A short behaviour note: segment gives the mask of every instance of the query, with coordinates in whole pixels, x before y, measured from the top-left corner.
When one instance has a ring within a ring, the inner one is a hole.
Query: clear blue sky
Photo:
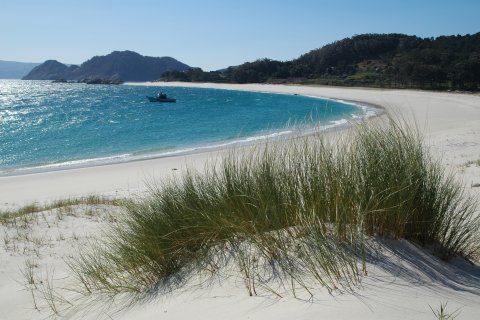
[[[444,35],[475,33],[480,31],[480,0],[326,0],[156,0],[113,0],[3,0],[0,6],[0,60],[39,62],[49,59],[55,59],[61,62],[79,64],[95,55],[105,55],[114,50],[132,50],[144,55],[155,56],[171,56],[187,64],[209,70],[213,70],[265,57],[281,60],[288,60],[333,41],[363,33],[402,33],[424,37]]]

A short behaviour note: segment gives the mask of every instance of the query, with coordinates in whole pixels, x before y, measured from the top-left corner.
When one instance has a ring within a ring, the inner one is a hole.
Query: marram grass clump
[[[329,290],[351,290],[359,283],[365,267],[365,240],[373,236],[403,238],[431,248],[445,259],[454,256],[474,257],[479,254],[479,221],[475,216],[476,204],[428,153],[418,132],[404,124],[390,119],[380,124],[359,124],[340,139],[324,138],[321,134],[259,146],[250,152],[233,151],[219,163],[213,164],[201,173],[187,172],[180,178],[152,188],[149,198],[127,205],[127,212],[110,231],[106,240],[82,252],[80,256],[70,261],[70,265],[88,293],[101,292],[111,294],[130,292],[140,295],[156,292],[161,288],[182,285],[194,274],[217,274],[219,270],[233,271],[242,277],[250,295],[256,294],[259,289],[281,295],[278,284],[296,295],[299,290],[310,293],[316,284]]]
[[[18,218],[28,216],[28,215],[45,211],[79,205],[102,205],[123,206],[130,200],[119,198],[112,198],[103,196],[91,195],[85,197],[61,199],[62,200],[56,200],[46,204],[41,204],[33,203],[11,210],[0,210],[0,224],[7,223],[12,221]]]

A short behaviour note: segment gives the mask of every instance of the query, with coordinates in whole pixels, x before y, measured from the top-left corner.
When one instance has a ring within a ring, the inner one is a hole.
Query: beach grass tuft
[[[233,271],[242,277],[249,295],[256,295],[260,289],[281,296],[277,284],[289,288],[295,297],[299,291],[311,294],[318,285],[331,292],[353,290],[365,272],[365,244],[370,237],[403,238],[429,248],[446,260],[454,256],[477,257],[479,253],[479,220],[475,216],[476,202],[465,195],[462,188],[429,154],[418,131],[404,123],[390,119],[383,122],[357,124],[340,138],[327,138],[320,134],[260,145],[249,152],[232,151],[217,163],[213,163],[202,172],[187,171],[181,177],[150,188],[150,197],[126,204],[126,214],[120,217],[107,234],[106,238],[92,247],[83,249],[82,253],[68,262],[87,294],[98,292],[110,295],[126,292],[142,295],[158,292],[158,288],[174,288],[187,282],[195,274],[217,274],[220,269]]]
[[[126,200],[128,199],[112,198],[103,196],[93,195],[89,195],[89,196],[73,198],[62,199],[53,201],[50,203],[41,205],[37,203],[33,203],[11,210],[0,210],[0,224],[5,223],[17,218],[24,217],[31,214],[61,208],[65,208],[78,205],[103,205],[122,206],[130,200]]]
[[[448,302],[443,303],[442,301],[439,308],[435,310],[430,306],[429,306],[436,319],[441,320],[453,320],[457,318],[460,315],[461,311],[460,309],[457,309],[451,313],[446,311],[447,306]]]

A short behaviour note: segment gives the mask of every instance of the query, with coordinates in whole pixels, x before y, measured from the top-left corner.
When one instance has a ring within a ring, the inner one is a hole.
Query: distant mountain
[[[189,69],[189,66],[171,57],[153,57],[143,56],[135,52],[129,51],[115,51],[105,56],[96,56],[90,59],[79,66],[71,66],[69,67],[54,60],[49,60],[38,66],[23,78],[25,80],[48,80],[65,79],[70,80],[93,79],[118,79],[126,81],[149,81],[157,79],[165,72],[170,71],[185,71]]]
[[[0,79],[20,79],[29,73],[32,69],[41,63],[29,63],[9,61],[4,61],[0,60]]]
[[[52,80],[63,79],[69,78],[69,75],[74,71],[80,67],[74,65],[70,66],[70,67],[55,60],[48,60],[43,63],[37,66],[30,71],[23,79],[26,80]]]

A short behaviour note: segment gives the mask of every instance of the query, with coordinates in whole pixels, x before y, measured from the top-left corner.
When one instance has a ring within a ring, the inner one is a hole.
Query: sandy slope
[[[448,302],[447,311],[459,310],[458,319],[477,319],[480,314],[480,268],[461,261],[447,264],[408,243],[401,241],[375,241],[376,253],[369,258],[368,275],[362,280],[362,287],[354,294],[330,295],[320,289],[313,300],[296,299],[286,291],[280,299],[262,291],[258,297],[249,297],[240,278],[226,278],[207,287],[188,286],[184,289],[123,310],[117,314],[112,310],[101,312],[102,303],[95,305],[94,310],[82,308],[74,316],[80,319],[87,315],[92,319],[100,315],[105,318],[126,319],[350,319],[434,319],[429,305],[438,310],[441,302]],[[64,293],[75,304],[81,304],[76,296],[61,288],[69,286],[72,280],[64,259],[96,237],[100,237],[110,213],[119,214],[119,209],[106,206],[75,207],[37,214],[33,217],[19,220],[14,224],[0,225],[0,234],[3,238],[0,247],[0,319],[45,319],[56,307],[60,310],[69,304],[55,297],[53,307],[48,305],[48,284],[53,283],[54,289]],[[470,188],[471,183],[480,183],[480,166],[468,163],[480,159],[480,97],[475,95],[389,90],[259,85],[228,85],[194,84],[196,86],[302,94],[366,102],[383,106],[387,110],[415,120],[435,154],[442,156],[442,162],[459,176],[472,194],[480,195],[480,188]],[[112,165],[0,178],[0,205],[4,208],[27,203],[95,193],[114,195],[142,195],[145,190],[144,182],[154,177],[160,178],[177,174],[188,166],[200,169],[215,153],[197,154]],[[25,283],[28,277],[21,274],[32,269],[34,284]],[[39,310],[34,308],[33,296]]]
[[[109,206],[75,206],[64,209],[38,213],[10,224],[0,226],[0,233],[3,237],[0,254],[0,319],[44,319],[55,314],[55,309],[63,318],[84,319],[256,319],[361,319],[434,319],[430,306],[437,310],[441,303],[448,302],[447,311],[459,310],[459,319],[476,319],[480,313],[480,268],[459,260],[448,264],[405,241],[383,240],[371,241],[372,248],[367,265],[368,275],[363,277],[362,284],[354,293],[335,293],[331,295],[311,281],[311,288],[316,290],[313,299],[304,291],[298,290],[296,299],[288,289],[276,289],[281,298],[257,287],[257,297],[249,297],[241,278],[223,271],[207,285],[197,286],[203,279],[194,279],[182,288],[129,307],[126,300],[119,299],[113,307],[101,300],[91,303],[70,290],[81,287],[73,279],[64,259],[78,254],[79,249],[99,237],[111,218],[121,213],[120,209]],[[28,278],[28,263],[33,276]]]

